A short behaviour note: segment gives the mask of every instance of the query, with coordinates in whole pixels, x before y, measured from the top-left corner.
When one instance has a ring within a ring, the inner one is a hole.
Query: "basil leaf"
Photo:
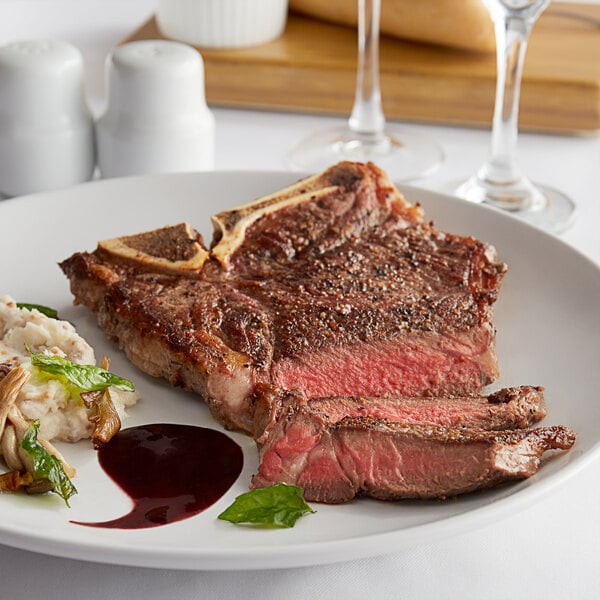
[[[40,424],[39,420],[32,422],[26,431],[21,442],[21,447],[28,453],[32,460],[33,464],[33,474],[36,479],[45,479],[49,480],[53,487],[53,491],[61,497],[69,507],[68,499],[78,492],[64,471],[62,463],[58,458],[48,453],[38,440],[38,432]]]
[[[303,514],[316,512],[304,501],[300,487],[280,483],[267,487],[253,490],[237,497],[231,506],[219,515],[219,519],[229,521],[236,524],[247,523],[279,528],[291,528]]]
[[[28,310],[30,311],[34,309],[37,310],[48,317],[54,319],[58,319],[58,314],[57,310],[42,305],[36,304],[17,302],[16,305],[18,308]]]
[[[85,391],[91,391],[104,390],[109,387],[113,386],[126,391],[135,391],[134,384],[130,381],[120,377],[102,368],[91,365],[79,364],[59,356],[30,352],[32,365],[36,366],[45,373],[64,377],[72,384]]]

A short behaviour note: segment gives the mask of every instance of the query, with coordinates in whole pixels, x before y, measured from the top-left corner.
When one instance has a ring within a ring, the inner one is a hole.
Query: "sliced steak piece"
[[[283,405],[291,403],[306,407],[332,425],[348,417],[381,419],[409,424],[435,425],[451,428],[469,428],[495,430],[526,428],[543,419],[547,413],[544,400],[544,391],[542,387],[523,386],[503,389],[485,396],[390,397],[386,398],[362,397],[336,397],[307,399],[301,391],[284,391],[270,385],[258,384],[253,395],[253,403],[260,407],[255,416],[255,434],[260,436],[269,422],[274,422],[281,414]]]
[[[202,394],[215,416],[227,427],[252,432],[252,406],[248,398],[257,382],[268,382],[287,389],[301,388],[308,397],[474,394],[497,377],[492,309],[505,269],[489,245],[471,238],[442,233],[425,220],[421,208],[409,204],[381,171],[371,164],[343,163],[258,201],[214,216],[215,235],[209,252],[191,226],[186,224],[100,243],[94,253],[79,252],[61,263],[76,301],[93,309],[103,330],[124,349],[130,360],[149,373]]]
[[[507,481],[529,477],[537,471],[543,453],[552,449],[569,449],[575,441],[575,434],[564,426],[498,431],[469,428],[452,428],[435,425],[414,424],[370,417],[345,417],[333,423],[323,414],[312,410],[312,406],[292,392],[280,402],[274,415],[270,394],[261,393],[259,388],[256,403],[257,442],[259,446],[259,469],[252,479],[253,488],[266,486],[279,482],[301,486],[306,500],[335,504],[349,501],[356,496],[365,495],[384,500],[442,498],[491,487]]]

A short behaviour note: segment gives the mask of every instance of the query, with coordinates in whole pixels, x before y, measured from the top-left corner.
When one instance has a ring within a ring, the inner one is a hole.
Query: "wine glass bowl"
[[[551,0],[482,0],[494,21],[497,50],[497,78],[490,155],[474,176],[467,180],[455,191],[456,195],[473,202],[485,203],[500,209],[506,210],[532,224],[558,234],[571,225],[575,214],[575,205],[571,199],[558,190],[531,182],[521,171],[517,162],[518,110],[523,66],[527,45],[532,27],[541,13],[546,9]]]
[[[322,170],[340,160],[371,161],[386,171],[391,178],[397,181],[408,180],[429,175],[437,169],[444,157],[443,152],[435,141],[422,134],[403,130],[402,126],[386,123],[382,105],[379,77],[379,27],[381,0],[356,0],[358,4],[358,60],[355,96],[352,112],[345,126],[318,131],[308,136],[291,149],[287,156],[288,162],[293,169],[313,172]]]
[[[371,161],[387,172],[394,181],[409,180],[429,175],[437,169],[443,159],[443,153],[436,143],[425,136],[405,130],[390,123],[383,134],[357,133],[346,127],[333,128],[318,131],[299,142],[288,154],[288,160],[291,167],[296,170],[319,171],[341,160],[364,162]]]

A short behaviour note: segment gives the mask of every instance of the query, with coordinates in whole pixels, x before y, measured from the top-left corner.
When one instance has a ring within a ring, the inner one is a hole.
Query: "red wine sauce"
[[[103,469],[132,499],[133,505],[131,512],[113,520],[101,522],[73,522],[82,525],[106,528],[137,529],[159,526],[191,517],[212,505],[229,489],[239,476],[244,461],[241,447],[221,431],[206,428],[177,424],[151,424],[121,430],[103,447],[98,451],[99,462]]]

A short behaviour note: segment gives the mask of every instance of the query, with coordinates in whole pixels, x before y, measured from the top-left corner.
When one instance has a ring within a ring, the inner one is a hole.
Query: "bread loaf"
[[[476,51],[488,52],[495,50],[495,43],[493,25],[488,12],[480,0],[382,0],[381,13],[381,33],[396,37]],[[290,0],[289,5],[293,11],[339,24],[357,26],[357,0]]]

